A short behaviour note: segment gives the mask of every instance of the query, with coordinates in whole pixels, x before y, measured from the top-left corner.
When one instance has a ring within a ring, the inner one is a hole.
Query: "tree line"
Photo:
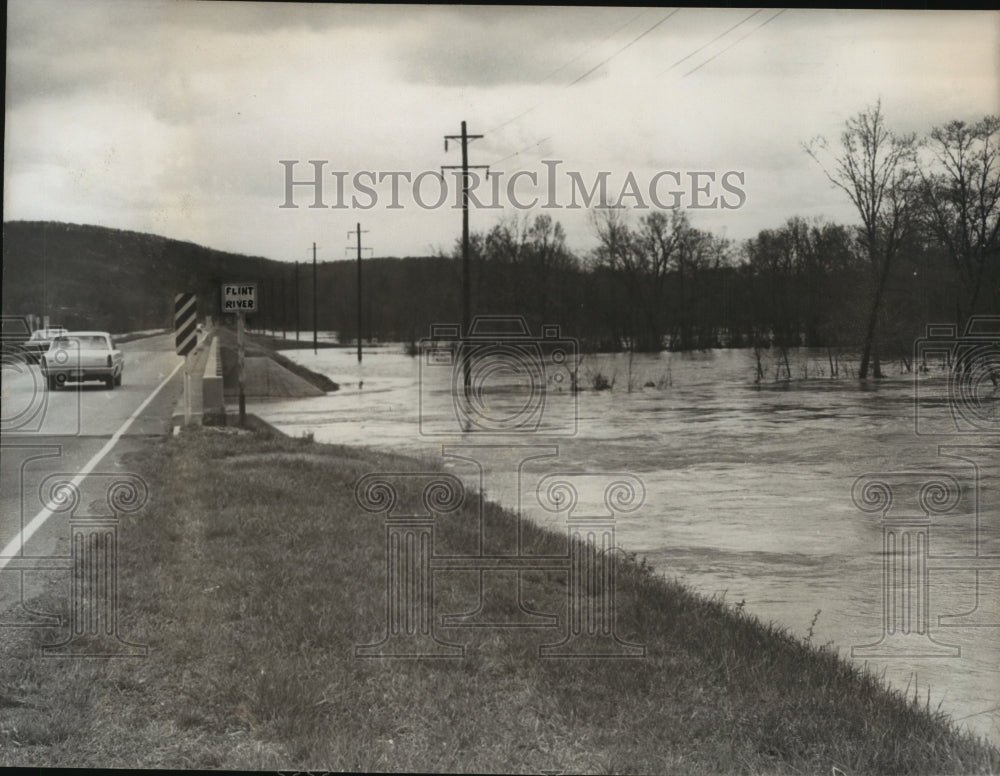
[[[590,216],[596,247],[582,255],[568,249],[564,227],[549,215],[510,214],[491,228],[470,234],[471,313],[523,315],[536,335],[544,324],[557,324],[585,350],[660,351],[736,347],[772,348],[816,347],[862,355],[859,376],[880,376],[883,358],[907,358],[928,323],[953,322],[962,326],[971,315],[1000,312],[1000,119],[994,116],[933,127],[922,137],[893,132],[878,102],[847,120],[836,142],[818,138],[802,146],[858,213],[857,225],[794,217],[743,242],[728,240],[694,226],[686,210],[652,211],[633,219],[626,209],[595,209]],[[313,328],[338,331],[343,343],[358,337],[357,264],[351,261],[294,264],[222,252],[166,238],[98,227],[35,221],[4,223],[3,306],[4,314],[48,314],[55,325],[124,331],[171,326],[173,293],[196,291],[201,313],[219,317],[220,283],[257,281],[261,300],[250,326],[306,339]],[[457,240],[453,252],[436,256],[363,260],[362,339],[416,343],[437,323],[461,323],[462,247]]]
[[[1000,313],[1000,169],[997,159],[1000,119],[993,115],[971,123],[957,120],[931,129],[924,137],[896,133],[888,127],[880,102],[849,118],[836,145],[820,137],[803,146],[827,177],[857,209],[859,224],[846,225],[794,217],[739,244],[695,227],[685,210],[653,211],[631,223],[624,209],[594,210],[591,218],[598,245],[588,256],[575,256],[566,249],[564,229],[547,215],[508,217],[490,230],[472,235],[473,309],[523,314],[532,322],[559,321],[589,348],[640,351],[705,349],[715,347],[818,347],[861,351],[860,377],[881,376],[881,360],[888,356],[906,358],[929,322],[965,322],[972,314]]]

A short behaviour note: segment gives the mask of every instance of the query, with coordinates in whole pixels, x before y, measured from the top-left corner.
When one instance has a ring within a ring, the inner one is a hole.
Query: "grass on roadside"
[[[823,649],[715,599],[707,599],[631,560],[619,562],[617,629],[622,638],[648,647],[644,660],[538,659],[537,645],[560,640],[560,629],[436,629],[440,638],[468,646],[464,660],[357,659],[354,646],[379,641],[385,630],[385,531],[381,516],[360,511],[353,496],[356,480],[372,472],[425,471],[421,463],[395,456],[234,429],[191,429],[172,439],[150,440],[148,451],[127,463],[149,481],[150,503],[121,524],[120,629],[124,638],[149,644],[148,658],[102,661],[42,659],[30,650],[45,637],[34,631],[17,633],[16,657],[0,666],[0,764],[147,767],[457,772],[794,773],[989,773],[1000,769],[998,750],[956,729],[945,717]],[[565,572],[523,572],[523,596],[535,611],[563,613],[567,594]],[[434,574],[436,610],[440,613],[471,610],[476,598],[474,571]],[[436,533],[450,554],[474,551],[478,525],[470,507],[438,521]],[[567,551],[567,537],[527,524],[523,537],[526,553],[553,554]],[[486,612],[510,613],[509,601],[487,598]],[[511,516],[491,506],[485,520],[505,524]]]

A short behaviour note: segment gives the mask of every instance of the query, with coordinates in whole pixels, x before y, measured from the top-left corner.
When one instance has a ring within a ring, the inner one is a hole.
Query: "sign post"
[[[191,421],[191,397],[190,354],[197,344],[197,294],[186,292],[175,295],[175,349],[177,354],[185,358],[184,383],[185,409],[185,425],[189,425]]]
[[[257,285],[253,283],[228,283],[222,285],[222,313],[235,313],[237,317],[238,373],[238,403],[239,407],[238,426],[244,427],[246,418],[245,403],[245,313],[250,312],[257,313]]]
[[[245,426],[246,415],[245,402],[245,338],[244,313],[238,310],[237,315],[238,371],[238,425],[241,427]]]

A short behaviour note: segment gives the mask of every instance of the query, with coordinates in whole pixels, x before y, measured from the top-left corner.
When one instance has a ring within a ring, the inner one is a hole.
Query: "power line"
[[[616,56],[626,50],[643,37],[666,21],[682,9],[676,8],[657,22],[633,39],[628,43],[609,57],[598,64],[573,81],[567,86],[572,86],[579,82],[604,65]]]
[[[660,74],[666,73],[710,46],[750,20],[760,13],[764,9],[757,9],[704,44],[675,62]],[[788,9],[781,9],[763,22],[684,74],[683,78],[689,76],[726,52],[766,25],[773,21]],[[572,86],[602,66],[667,20],[681,9],[678,8],[665,16],[634,38],[628,43],[606,59],[570,83],[565,88]],[[540,140],[534,141],[523,148],[491,163],[491,166],[495,166],[541,144],[551,138],[547,137]],[[511,120],[517,120],[523,113]]]
[[[712,39],[705,44],[673,63],[670,67],[657,75],[663,75],[691,57],[702,51],[717,41],[761,12],[762,9],[758,9],[750,14],[746,17]]]
[[[752,34],[768,24],[782,14],[786,9],[781,9],[762,23],[720,51],[683,75],[687,77],[712,61],[716,58],[730,49]]]
[[[569,61],[557,68],[548,75],[542,80],[546,80],[577,60],[585,54],[591,51],[601,45],[637,19],[646,14],[649,9],[644,9],[611,32],[595,45],[578,54]]]
[[[491,163],[491,166],[496,166],[507,160],[517,156],[530,149],[540,145],[552,137],[548,136],[536,142],[533,142],[527,146],[504,157]]]
[[[582,57],[600,46],[634,21],[647,13],[649,9],[645,9],[631,18],[599,41],[599,42],[585,49],[546,75],[541,81],[543,83]],[[520,113],[487,131],[487,134],[492,133],[506,126],[531,112],[542,105],[544,101],[535,104]]]
[[[565,89],[574,86],[636,43],[681,10],[680,8],[675,8],[609,56],[563,87]],[[494,128],[499,129],[513,122],[534,110],[543,103],[540,102]],[[518,155],[526,150],[540,144],[549,138],[545,138],[530,145],[490,164],[494,165]],[[623,25],[605,39],[609,38],[643,14],[638,14]],[[555,71],[562,69],[565,65]]]

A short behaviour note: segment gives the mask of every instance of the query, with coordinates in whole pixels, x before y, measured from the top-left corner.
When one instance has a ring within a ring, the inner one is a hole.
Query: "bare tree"
[[[547,214],[539,214],[534,220],[527,233],[535,292],[537,297],[536,310],[541,322],[545,322],[549,313],[551,294],[559,288],[552,289],[554,273],[571,265],[565,243],[565,232],[561,224],[555,221]]]
[[[662,349],[667,315],[668,283],[674,283],[675,306],[670,313],[676,324],[672,339],[672,347],[688,348],[693,346],[693,308],[691,287],[699,271],[726,253],[727,247],[724,242],[714,243],[707,234],[692,227],[685,211],[676,208],[668,214],[662,211],[653,211],[640,219],[637,227],[632,229],[621,209],[602,209],[594,212],[592,218],[600,243],[596,252],[598,264],[612,270],[625,286],[631,320],[630,333],[631,348],[643,351],[657,351]]]
[[[806,146],[804,150],[819,164],[830,181],[846,193],[857,210],[861,219],[860,234],[872,276],[872,297],[865,334],[859,377],[865,380],[874,351],[873,377],[882,377],[876,343],[879,316],[892,264],[914,223],[915,185],[914,156],[916,144],[915,135],[899,135],[888,129],[880,101],[847,121],[841,136],[841,148],[831,163],[819,158],[831,152],[824,138],[818,138]]]
[[[658,350],[662,348],[667,304],[666,287],[668,274],[674,273],[683,300],[683,288],[686,262],[691,252],[685,250],[689,229],[686,213],[674,208],[669,217],[662,211],[654,211],[643,217],[636,232],[635,253],[641,273],[643,311],[646,321],[645,332],[641,346],[643,350]],[[680,314],[686,320],[685,310],[674,310],[675,315]]]
[[[636,347],[638,325],[636,319],[638,312],[648,306],[644,299],[643,266],[643,257],[637,246],[637,240],[623,209],[601,207],[590,212],[591,224],[598,238],[598,245],[593,252],[591,263],[592,272],[599,273],[603,268],[624,285],[625,297],[629,302],[626,309],[614,311],[620,327],[617,336],[620,345],[627,345],[631,349]]]
[[[989,116],[973,124],[956,121],[934,128],[921,145],[928,155],[918,167],[924,206],[924,222],[930,235],[944,248],[952,262],[960,287],[955,303],[959,320],[976,311],[980,297],[984,275],[991,260],[995,263],[1000,252],[1000,136],[1000,117]]]

